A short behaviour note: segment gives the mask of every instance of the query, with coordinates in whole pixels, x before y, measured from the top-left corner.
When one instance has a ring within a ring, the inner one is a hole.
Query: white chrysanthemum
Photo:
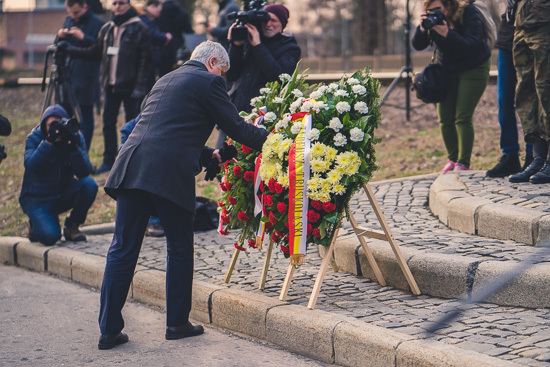
[[[269,112],[265,114],[264,119],[269,122],[274,122],[277,117],[275,113],[273,112]]]
[[[313,92],[312,92],[309,97],[316,100],[322,97],[323,94],[324,93],[318,90],[317,90]]]
[[[329,108],[327,104],[321,101],[319,101],[314,104],[312,108],[316,113],[319,113],[321,110],[322,109],[328,110]]]
[[[328,86],[322,85],[324,86],[321,86],[316,90],[322,94],[324,94],[329,88]]]
[[[300,109],[301,112],[309,112],[313,106],[314,104],[314,102],[310,100],[306,100],[302,105]]]
[[[263,87],[265,88],[261,88],[259,92],[261,93],[259,94],[267,94],[271,93],[272,89],[271,91],[271,88]]]
[[[312,141],[318,140],[319,136],[320,136],[320,132],[318,129],[314,128],[313,127],[307,135],[307,138]]]
[[[259,116],[255,113],[251,113],[253,114],[247,115],[248,116],[244,117],[244,120],[250,123],[251,123]]]
[[[333,129],[336,133],[337,132],[344,126],[338,117],[334,117],[330,120],[329,124],[329,128]]]
[[[285,127],[282,120],[280,120],[275,124],[274,128],[276,132],[277,131],[283,130],[287,127]]]
[[[276,97],[273,99],[273,103],[278,104],[280,104],[284,102],[284,99],[280,97]]]
[[[358,112],[362,114],[367,114],[369,110],[369,109],[366,103],[364,102],[358,102],[354,105],[354,109]]]
[[[279,75],[279,79],[283,82],[286,82],[290,80],[291,78],[291,76],[289,74],[285,73]]]
[[[360,95],[364,95],[366,92],[367,91],[365,87],[361,85],[353,85],[352,89],[353,93]]]
[[[361,82],[357,79],[355,78],[348,78],[346,82],[349,85],[356,85],[360,83]]]
[[[300,131],[302,128],[302,122],[300,121],[298,121],[294,123],[291,128],[291,133],[295,135],[297,135]]]
[[[337,133],[334,137],[334,145],[338,147],[340,147],[346,145],[347,141],[347,138],[343,135],[341,133]]]
[[[328,88],[333,91],[334,91],[339,89],[339,84],[335,83],[330,83],[332,84],[329,84]]]
[[[364,137],[364,132],[360,129],[356,127],[355,127],[350,130],[350,140],[356,142],[362,141]]]
[[[292,117],[292,115],[288,113],[284,114],[283,117],[282,121],[283,121],[287,124],[291,121]]]
[[[303,93],[298,89],[295,89],[292,91],[292,95],[293,94],[297,97],[303,97]]]
[[[343,113],[351,111],[350,110],[350,106],[348,102],[338,102],[336,105],[336,110],[337,110],[339,114],[343,114]]]
[[[342,89],[337,90],[334,94],[335,96],[340,97],[349,97],[349,93],[346,91]]]
[[[250,102],[251,106],[255,106],[256,104],[261,103],[264,97],[263,96],[260,96],[252,98]]]
[[[300,107],[302,103],[303,99],[301,97],[299,98],[293,102],[291,104],[289,108],[290,112],[293,113],[297,112],[297,111]]]

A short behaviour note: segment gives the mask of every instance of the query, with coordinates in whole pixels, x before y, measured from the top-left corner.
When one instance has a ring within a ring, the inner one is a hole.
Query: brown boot
[[[77,225],[66,225],[64,228],[63,233],[66,241],[74,241],[72,242],[86,241],[86,237],[79,229]]]

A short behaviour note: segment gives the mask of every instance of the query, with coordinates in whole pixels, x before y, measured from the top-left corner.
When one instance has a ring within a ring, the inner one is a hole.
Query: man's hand
[[[245,24],[246,29],[247,27],[248,33],[248,39],[249,43],[253,46],[257,46],[261,43],[260,34],[257,28],[253,25],[249,23]]]
[[[434,31],[444,37],[446,37],[448,33],[449,29],[446,21],[443,21],[443,25],[434,25],[432,28]]]
[[[65,139],[65,143],[64,147],[69,153],[77,151],[79,146],[80,140],[80,135],[77,133],[68,133],[66,138]]]
[[[232,160],[237,161],[233,158],[238,154],[236,148],[232,145],[224,145],[221,149],[217,149],[213,151],[212,155],[212,159],[206,168],[205,180],[209,181],[215,178],[219,173],[222,167],[227,161]]]
[[[61,29],[59,29],[57,34],[60,39],[65,39],[69,37],[69,29],[65,28]]]
[[[171,33],[167,32],[166,34],[165,32],[166,41],[164,45],[164,46],[168,45],[173,38],[173,35]]]
[[[80,28],[76,27],[73,26],[68,32],[69,35],[78,40],[80,40],[84,39],[85,36],[83,31]]]
[[[233,28],[236,26],[236,22],[235,22],[229,27],[227,37],[228,41],[232,43],[236,46],[241,46],[243,42],[239,41],[232,41],[231,36]]]

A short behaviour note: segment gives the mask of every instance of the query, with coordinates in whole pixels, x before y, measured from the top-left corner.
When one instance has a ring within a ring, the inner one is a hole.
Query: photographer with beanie
[[[278,4],[267,5],[263,10],[267,12],[270,18],[268,22],[262,23],[260,29],[249,23],[244,24],[248,31],[248,39],[242,43],[231,39],[231,33],[236,23],[229,28],[228,39],[230,43],[229,52],[231,67],[226,75],[228,82],[232,83],[232,87],[229,93],[231,100],[236,106],[239,111],[251,112],[250,100],[260,94],[260,90],[266,83],[278,80],[280,73],[292,74],[301,56],[301,51],[294,36],[283,33],[289,19],[289,11],[285,6]],[[225,135],[220,132],[216,147],[220,148],[225,140]]]
[[[25,169],[19,201],[23,211],[28,215],[30,223],[29,236],[30,241],[37,241],[47,246],[54,245],[61,237],[61,230],[59,222],[59,214],[73,209],[65,221],[64,236],[67,241],[86,241],[85,235],[78,228],[84,223],[89,209],[95,200],[98,188],[94,179],[88,176],[91,172],[91,165],[85,149],[84,135],[78,131],[78,126],[70,126],[69,116],[64,108],[60,105],[49,106],[44,112],[39,125],[32,130],[26,141],[24,160]]]

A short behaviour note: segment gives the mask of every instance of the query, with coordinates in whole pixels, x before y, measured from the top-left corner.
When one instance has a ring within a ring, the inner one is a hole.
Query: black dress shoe
[[[525,170],[517,174],[511,175],[509,178],[509,182],[516,183],[525,182],[529,182],[530,178],[542,169],[544,165],[544,161],[537,157],[533,161]]]
[[[189,321],[185,325],[177,327],[167,327],[165,336],[166,340],[173,340],[200,335],[204,333],[204,328],[200,325],[193,326]]]
[[[534,184],[541,184],[550,183],[550,166],[547,162],[542,169],[532,176],[531,177],[529,181]]]
[[[111,349],[118,345],[126,343],[129,339],[126,333],[121,332],[115,335],[102,334],[100,337],[98,345],[98,349],[102,350],[106,350]]]
[[[486,172],[486,177],[505,177],[517,173],[521,171],[521,165],[517,154],[503,154],[500,158],[498,164],[491,169]]]

